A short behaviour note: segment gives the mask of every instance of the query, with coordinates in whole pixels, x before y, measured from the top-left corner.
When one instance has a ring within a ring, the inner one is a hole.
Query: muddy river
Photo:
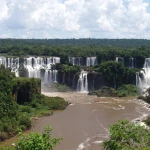
[[[52,116],[48,117],[43,117],[38,119],[31,131],[39,132],[42,133],[44,127],[48,125],[52,126],[53,131],[51,136],[57,137],[61,137],[64,139],[60,143],[54,150],[99,150],[101,149],[100,145],[102,141],[108,139],[108,126],[118,122],[120,120],[126,119],[134,122],[136,120],[141,120],[145,117],[150,113],[149,109],[149,105],[143,102],[138,100],[134,97],[122,98],[99,98],[95,96],[89,96],[85,93],[42,93],[49,96],[59,96],[64,98],[72,103],[65,110],[61,111],[56,111]]]

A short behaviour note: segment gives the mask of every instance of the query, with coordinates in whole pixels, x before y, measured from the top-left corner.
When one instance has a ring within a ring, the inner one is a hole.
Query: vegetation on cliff
[[[40,94],[40,80],[38,79],[21,78],[17,78],[11,73],[9,69],[5,69],[4,66],[0,66],[0,85],[1,83],[0,90],[0,137],[0,141],[2,141],[16,134],[17,133],[17,129],[19,128],[23,130],[29,129],[31,126],[31,117],[34,116],[44,115],[48,115],[52,114],[52,110],[60,110],[64,109],[67,105],[67,103],[63,98],[57,97],[56,98],[52,97],[50,98]]]
[[[98,65],[92,68],[94,68],[93,70],[102,74],[105,78],[105,79],[108,83],[110,87],[114,87],[116,89],[122,85],[123,84],[134,84],[135,82],[135,78],[137,70],[138,69],[129,68],[124,66],[123,63],[119,62],[111,61],[105,61],[107,62],[103,62]]]

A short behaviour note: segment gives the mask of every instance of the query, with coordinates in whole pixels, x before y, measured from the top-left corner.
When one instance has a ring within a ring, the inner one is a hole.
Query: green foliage
[[[116,97],[117,96],[117,92],[112,88],[106,87],[102,87],[98,90],[91,91],[90,90],[89,95],[97,95],[99,97]]]
[[[17,78],[12,74],[11,73],[9,69],[5,69],[4,66],[0,66],[0,85],[1,83],[0,90],[0,141],[2,141],[13,136],[17,134],[17,129],[20,128],[23,130],[28,130],[31,126],[31,117],[35,116],[44,115],[51,115],[52,113],[51,109],[52,110],[60,109],[61,110],[67,107],[67,103],[64,99],[60,98],[52,98],[46,97],[43,95],[41,95],[40,88],[41,87],[40,83],[40,79],[26,78]],[[19,104],[23,104],[24,105],[19,105]]]
[[[114,88],[106,87],[102,87],[98,90],[91,91],[90,90],[89,95],[97,95],[99,97],[120,97],[133,96],[137,96],[138,94],[138,90],[136,86],[131,84],[126,84],[121,85],[117,90],[112,89]]]
[[[104,149],[107,150],[138,150],[143,149],[141,150],[146,150],[150,149],[150,130],[144,127],[137,124],[130,123],[129,121],[119,121],[119,123],[114,125],[110,126],[109,130],[110,134],[110,139],[106,141],[103,142]]]
[[[117,90],[117,96],[121,97],[130,96],[137,96],[139,92],[138,93],[138,89],[135,85],[127,84],[126,85],[124,84],[120,86]]]
[[[13,56],[20,56],[20,57],[28,55],[41,56],[56,56],[61,57],[61,63],[65,63],[68,62],[68,56],[80,57],[97,56],[98,58],[98,62],[108,61],[112,60],[114,61],[116,57],[121,57],[128,58],[132,57],[136,58],[137,66],[139,68],[143,67],[144,60],[145,58],[150,56],[150,50],[149,52],[150,44],[149,40],[137,39],[94,39],[88,38],[86,39],[0,39],[0,52],[1,54],[5,54]],[[127,58],[125,61],[125,65],[127,66]]]
[[[19,135],[20,137],[15,145],[16,146],[6,147],[0,147],[0,150],[53,150],[53,149],[56,145],[60,143],[60,140],[62,140],[62,138],[53,138],[51,134],[52,134],[52,128],[49,126],[45,127],[45,128],[42,134],[42,135],[38,133],[33,133],[33,132],[28,135],[26,135],[22,134],[22,131],[19,132]]]
[[[59,70],[59,72],[65,73],[69,73],[78,74],[76,73],[80,72],[80,67],[69,63],[67,64],[57,64],[55,65],[55,69]]]
[[[55,138],[51,137],[52,130],[53,129],[49,126],[45,128],[43,133],[42,134],[42,135],[38,133],[31,133],[28,135],[21,135],[21,137],[18,141],[16,147],[17,150],[53,150],[53,146],[54,147],[59,143],[62,138]]]
[[[17,78],[14,78],[13,81],[13,94],[16,99],[17,103],[22,104],[24,104],[26,102],[30,102],[34,99],[39,98],[41,91],[41,83],[40,79],[30,78],[21,77]]]
[[[65,100],[64,102],[64,99],[59,97],[50,97],[44,96],[44,99],[43,99],[46,106],[48,106],[50,110],[60,110],[65,109],[68,104]]]
[[[15,150],[17,149],[13,146],[9,147],[0,147],[0,150]]]
[[[55,89],[56,88],[57,91],[60,92],[71,92],[72,90],[69,86],[65,85],[62,85],[58,83],[54,83],[53,85]]]
[[[106,80],[109,82],[110,86],[115,86],[115,84],[119,86],[119,85],[123,84],[122,83],[125,72],[125,68],[123,64],[119,62],[120,63],[113,61],[105,61],[107,62],[102,62],[99,66],[99,72],[100,72],[104,75]]]

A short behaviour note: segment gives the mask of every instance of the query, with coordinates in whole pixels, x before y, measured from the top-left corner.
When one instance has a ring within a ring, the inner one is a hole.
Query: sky
[[[66,38],[127,38],[146,39],[150,39],[150,0],[0,0],[0,38],[33,38],[37,39]]]

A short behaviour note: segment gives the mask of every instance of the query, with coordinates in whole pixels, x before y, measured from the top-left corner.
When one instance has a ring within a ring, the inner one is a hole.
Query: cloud
[[[85,37],[103,38],[150,38],[149,28],[150,20],[150,12],[149,8],[150,4],[147,0],[88,0],[37,0],[39,1],[31,0],[0,0],[0,32],[3,33],[0,37],[7,37],[7,35],[16,38],[87,38]]]

